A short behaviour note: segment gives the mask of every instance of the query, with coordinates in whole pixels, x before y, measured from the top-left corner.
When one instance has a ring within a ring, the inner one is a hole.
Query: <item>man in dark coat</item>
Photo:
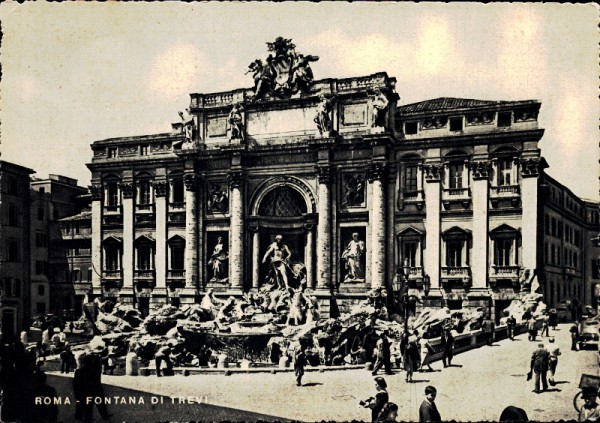
[[[577,342],[579,333],[579,329],[576,323],[574,323],[569,330],[569,331],[571,335],[571,350],[576,351],[577,351]]]
[[[544,346],[544,344],[540,343],[537,350],[532,354],[530,368],[529,376],[532,372],[535,373],[535,392],[540,394],[540,378],[541,378],[544,391],[548,389],[547,377],[547,373],[549,361],[549,353]]]
[[[443,366],[446,367],[451,366],[451,362],[453,357],[453,349],[454,339],[450,329],[445,329],[442,335],[441,340],[441,345],[443,349],[443,354],[442,358]]]
[[[431,386],[427,386],[425,389],[425,393],[426,399],[422,403],[419,409],[419,422],[442,422],[441,417],[439,412],[437,409],[435,402],[434,403],[437,393],[436,387]]]
[[[514,340],[514,332],[516,325],[516,320],[513,315],[509,315],[511,316],[506,320],[508,334],[510,339],[513,340]]]
[[[484,320],[483,324],[483,328],[484,330],[486,343],[488,346],[492,344],[494,340],[495,324],[489,317]]]

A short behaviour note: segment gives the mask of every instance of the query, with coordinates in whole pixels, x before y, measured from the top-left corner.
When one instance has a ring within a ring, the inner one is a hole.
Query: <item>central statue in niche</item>
[[[264,63],[261,59],[257,59],[250,64],[246,73],[252,72],[255,84],[253,100],[259,100],[268,97],[286,99],[299,92],[307,92],[314,80],[313,73],[309,63],[319,60],[318,56],[309,55],[305,56],[301,53],[297,53],[291,39],[286,39],[282,37],[278,37],[273,43],[267,42],[269,54]]]
[[[268,248],[262,259],[262,264],[269,264],[269,270],[266,279],[266,284],[275,286],[281,289],[298,288],[306,285],[306,269],[304,263],[292,262],[290,249],[284,244],[282,235],[277,235]]]

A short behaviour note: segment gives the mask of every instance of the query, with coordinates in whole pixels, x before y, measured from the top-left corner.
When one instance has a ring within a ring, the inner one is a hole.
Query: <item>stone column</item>
[[[167,206],[166,201],[167,185],[167,181],[158,181],[154,182],[155,201],[156,240],[155,273],[156,271],[156,288],[160,288],[164,289],[166,286],[166,275],[168,266],[167,263]]]
[[[472,193],[473,211],[473,242],[471,266],[473,288],[487,288],[488,264],[488,209],[489,179],[490,163],[486,161],[479,161],[471,164],[471,168],[474,180]]]
[[[102,273],[103,269],[102,258],[102,189],[100,185],[93,185],[91,188],[91,193],[92,201],[91,205],[92,215],[91,227],[92,231],[91,236],[91,250],[92,272],[92,291],[95,297],[102,294]]]
[[[243,173],[239,170],[229,172],[230,200],[230,218],[229,275],[230,286],[235,289],[243,289],[244,262],[244,206],[242,194]]]
[[[386,239],[385,222],[385,206],[383,184],[385,179],[386,163],[373,163],[370,168],[368,174],[369,181],[372,185],[371,190],[371,208],[369,214],[371,241],[370,245],[371,253],[371,287],[374,289],[385,287],[385,243]]]
[[[426,164],[422,166],[425,174],[425,185],[424,189],[425,193],[426,220],[425,224],[426,228],[426,242],[424,254],[424,273],[430,276],[431,290],[440,288],[440,193],[441,189],[440,185],[443,168],[441,164]]]
[[[537,229],[538,207],[538,180],[540,164],[540,158],[532,158],[528,159],[522,159],[520,163],[521,167],[521,176],[522,180],[521,185],[522,217],[522,257],[523,267],[532,271],[536,269],[537,265]]]
[[[312,224],[305,225],[306,235],[305,257],[306,275],[306,285],[309,289],[313,287],[313,266],[314,232],[314,228]]]
[[[252,289],[258,289],[260,284],[259,280],[260,276],[260,245],[259,226],[251,226],[250,230],[252,233],[252,246],[253,250],[252,257]]]
[[[126,182],[120,184],[123,201],[122,200],[123,223],[123,260],[122,264],[123,284],[123,288],[127,288],[131,289],[133,287],[134,265],[134,203],[133,198],[135,190],[133,183]]]
[[[186,270],[185,282],[186,288],[194,288],[197,286],[198,274],[198,251],[197,247],[198,225],[197,218],[198,212],[197,195],[197,191],[199,183],[198,176],[194,174],[187,174],[184,181],[186,189],[185,196],[186,218],[186,239],[185,262],[185,272]]]
[[[329,186],[331,169],[328,165],[316,167],[318,182],[318,210],[317,253],[317,264],[316,268],[317,274],[316,289],[328,290],[331,285],[331,236],[330,213],[330,193]]]

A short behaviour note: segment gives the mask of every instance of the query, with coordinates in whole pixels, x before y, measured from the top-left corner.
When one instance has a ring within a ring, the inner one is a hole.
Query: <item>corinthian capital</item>
[[[476,161],[470,163],[469,166],[475,180],[487,179],[489,176],[491,165],[490,161]]]
[[[442,176],[443,170],[443,165],[440,163],[431,163],[429,164],[423,164],[422,167],[423,173],[426,181],[431,182],[440,181]]]
[[[122,182],[121,184],[120,182],[120,187],[122,194],[123,198],[133,198],[134,192],[134,187],[133,183],[127,182]]]
[[[98,201],[102,199],[102,186],[100,185],[93,185],[89,187],[92,201]]]
[[[153,183],[154,191],[156,197],[165,197],[167,192],[167,182],[165,181],[156,181]]]
[[[319,165],[314,168],[316,169],[315,170],[317,175],[318,182],[322,184],[326,184],[329,182],[331,174],[331,166],[327,165]]]
[[[387,169],[387,163],[379,162],[373,162],[369,168],[367,173],[367,177],[370,182],[372,182],[375,180],[383,180],[385,177]]]
[[[193,174],[186,174],[184,178],[184,182],[186,189],[186,190],[191,191],[195,190],[199,181],[199,179],[197,175]]]
[[[243,172],[240,170],[237,170],[229,172],[228,176],[228,180],[230,189],[239,188],[242,186],[243,176]]]
[[[533,177],[538,176],[540,171],[542,168],[542,159],[538,157],[534,158],[522,159],[520,160],[521,174],[524,177]]]

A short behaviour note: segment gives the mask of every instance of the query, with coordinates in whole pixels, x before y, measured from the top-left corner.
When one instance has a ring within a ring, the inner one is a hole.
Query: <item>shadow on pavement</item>
[[[302,386],[307,387],[323,385],[323,383],[315,382],[310,382],[308,383],[302,384]]]
[[[567,384],[571,382],[568,381],[555,381],[554,384],[556,385],[563,384]]]
[[[113,405],[107,405],[108,411],[114,416],[110,419],[115,422],[141,422],[146,423],[176,421],[288,421],[288,419],[256,413],[240,409],[236,409],[210,404],[211,400],[209,388],[198,387],[198,397],[186,399],[181,404],[178,397],[169,397],[103,384],[105,398],[109,398],[113,401]],[[71,404],[58,405],[59,415],[58,420],[63,423],[74,423],[75,401],[72,390],[72,378],[53,375],[48,375],[48,384],[56,389],[58,397],[64,399],[68,397]],[[98,412],[96,408],[93,413],[98,416]],[[95,421],[101,421],[98,417]],[[133,398],[135,403],[131,403]]]
[[[413,379],[411,383],[427,383],[431,381],[429,380],[415,380]]]
[[[452,364],[447,367],[452,367],[461,368],[464,366],[462,365],[456,364]]]

